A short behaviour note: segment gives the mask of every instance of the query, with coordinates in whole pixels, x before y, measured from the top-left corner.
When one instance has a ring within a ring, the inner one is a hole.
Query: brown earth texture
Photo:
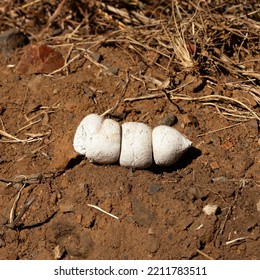
[[[4,1],[0,2],[0,236],[0,259],[68,259],[220,259],[260,259],[260,145],[259,132],[260,110],[260,7],[258,1],[104,1],[31,1]],[[174,127],[193,142],[192,147],[170,168],[153,165],[150,169],[141,170],[122,167],[118,164],[106,165],[94,164],[74,151],[73,140],[77,127],[82,119],[90,113],[101,114],[122,124],[129,121],[142,122],[152,127],[162,124]]]

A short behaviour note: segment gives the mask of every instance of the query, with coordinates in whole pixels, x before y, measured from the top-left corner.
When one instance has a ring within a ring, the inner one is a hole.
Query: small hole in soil
[[[93,228],[95,224],[95,219],[93,219],[89,225],[88,229],[89,228]]]
[[[208,195],[204,195],[201,197],[201,201],[206,201],[208,197]]]
[[[80,164],[85,157],[83,155],[79,155],[74,158],[71,158],[67,164],[65,169],[68,170],[73,168],[77,165]]]
[[[202,250],[205,248],[205,243],[203,241],[199,240],[197,240],[197,249]]]

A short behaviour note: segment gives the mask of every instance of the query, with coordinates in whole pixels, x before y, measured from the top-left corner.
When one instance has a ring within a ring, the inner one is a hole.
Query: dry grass
[[[259,66],[260,30],[260,6],[257,2],[227,1],[173,1],[167,0],[149,4],[142,0],[122,1],[47,1],[28,0],[17,5],[15,1],[4,0],[0,6],[0,17],[4,23],[0,26],[0,30],[16,27],[29,33],[33,41],[39,41],[65,48],[67,53],[65,66],[50,74],[62,73],[70,75],[70,65],[83,57],[99,67],[104,68],[102,64],[92,59],[92,54],[96,48],[106,43],[113,43],[129,52],[130,56],[134,54],[138,56],[150,67],[156,68],[167,76],[167,83],[165,87],[155,87],[159,92],[159,96],[166,94],[171,101],[199,102],[206,106],[214,106],[218,112],[231,119],[239,121],[253,119],[260,120],[259,108],[260,100],[260,70]],[[183,81],[188,74],[204,80],[207,87],[212,89],[213,94],[208,95],[201,91],[195,95],[171,81],[178,79]],[[249,94],[254,101],[251,105],[234,97],[225,96],[225,91],[219,94],[216,89],[220,86],[229,90],[238,89]],[[152,63],[147,56],[150,51],[158,56]],[[140,75],[136,78],[146,84],[147,77]],[[48,16],[39,17],[44,14]]]
[[[49,116],[49,114],[55,113],[55,109],[57,109],[59,105],[54,105],[50,107],[46,106],[39,106],[41,107],[35,109],[36,115],[35,113],[32,117],[28,117],[26,114],[23,116],[25,120],[26,121],[20,125],[22,126],[16,130],[15,135],[11,135],[13,134],[7,132],[4,123],[0,117],[2,129],[0,129],[0,143],[27,143],[38,142],[43,140],[43,138],[48,137],[52,134],[52,128],[48,125],[49,129],[43,132],[29,133],[25,131],[29,128],[30,128],[39,123],[40,123],[42,127],[43,122],[46,126],[48,124]],[[23,137],[19,138],[18,135],[23,133]]]

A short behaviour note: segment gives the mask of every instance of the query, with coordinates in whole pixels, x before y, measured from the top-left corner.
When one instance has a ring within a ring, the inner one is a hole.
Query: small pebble
[[[214,161],[210,163],[210,166],[212,170],[219,169],[220,168],[219,164],[215,161]]]
[[[168,114],[167,116],[162,119],[159,123],[159,125],[162,125],[171,126],[175,125],[178,121],[177,117],[173,114]]]
[[[188,189],[188,191],[187,195],[194,201],[198,199],[200,195],[198,189],[199,188],[191,187]]]
[[[0,34],[0,52],[9,53],[15,50],[15,49],[20,48],[28,44],[29,44],[29,40],[27,36],[23,33],[18,30],[14,29],[10,29]]]
[[[135,222],[140,226],[144,227],[148,227],[153,223],[156,221],[156,217],[154,211],[153,213],[151,209],[146,208],[146,205],[140,200],[134,196],[133,196],[131,200],[133,214]]]
[[[94,60],[99,63],[100,63],[102,59],[102,55],[97,52],[93,52],[91,55]]]
[[[203,212],[207,215],[213,215],[217,214],[220,210],[219,206],[217,205],[209,204],[203,207]]]
[[[257,207],[257,211],[260,212],[260,199],[256,205]]]
[[[225,150],[231,150],[229,149],[233,148],[233,146],[234,146],[232,142],[228,140],[224,141],[221,145],[221,147]]]
[[[15,75],[14,80],[16,82],[20,81],[21,80],[21,76],[17,75]]]
[[[60,260],[63,256],[65,253],[65,248],[62,246],[58,245],[54,248],[53,252],[55,261],[56,260]]]
[[[113,75],[117,75],[119,71],[119,68],[115,66],[114,68],[113,66],[108,68],[108,72],[112,74]]]
[[[103,71],[103,74],[106,75],[110,76],[113,75],[117,75],[119,70],[119,67],[110,65],[109,63],[103,63],[103,64],[107,69]]]
[[[79,213],[76,217],[76,221],[79,225],[82,221],[82,215],[80,214]]]
[[[159,185],[153,184],[148,187],[148,191],[147,191],[149,195],[152,195],[158,192],[162,187]]]
[[[97,96],[96,95],[89,87],[84,87],[83,90],[85,94],[88,98],[93,99]]]
[[[52,48],[47,45],[43,44],[39,45],[30,45],[24,49],[24,51],[20,60],[16,67],[16,74],[48,74],[64,66],[65,61],[61,53],[56,49]]]
[[[160,246],[159,241],[155,238],[151,236],[146,240],[146,250],[151,253],[155,253],[159,250]]]

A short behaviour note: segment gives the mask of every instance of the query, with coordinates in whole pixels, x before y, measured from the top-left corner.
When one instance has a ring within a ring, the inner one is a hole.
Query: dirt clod
[[[151,210],[147,209],[143,202],[138,199],[139,198],[134,197],[133,196],[131,200],[132,202],[132,207],[134,215],[134,218],[138,225],[146,227],[150,226],[154,221],[155,223],[155,217],[154,213],[151,212]]]
[[[162,187],[160,185],[152,184],[148,187],[148,194],[152,195],[158,192]]]
[[[148,237],[145,243],[146,243],[146,250],[151,253],[155,253],[159,250],[160,246],[160,244],[157,239],[157,238],[149,236]]]

